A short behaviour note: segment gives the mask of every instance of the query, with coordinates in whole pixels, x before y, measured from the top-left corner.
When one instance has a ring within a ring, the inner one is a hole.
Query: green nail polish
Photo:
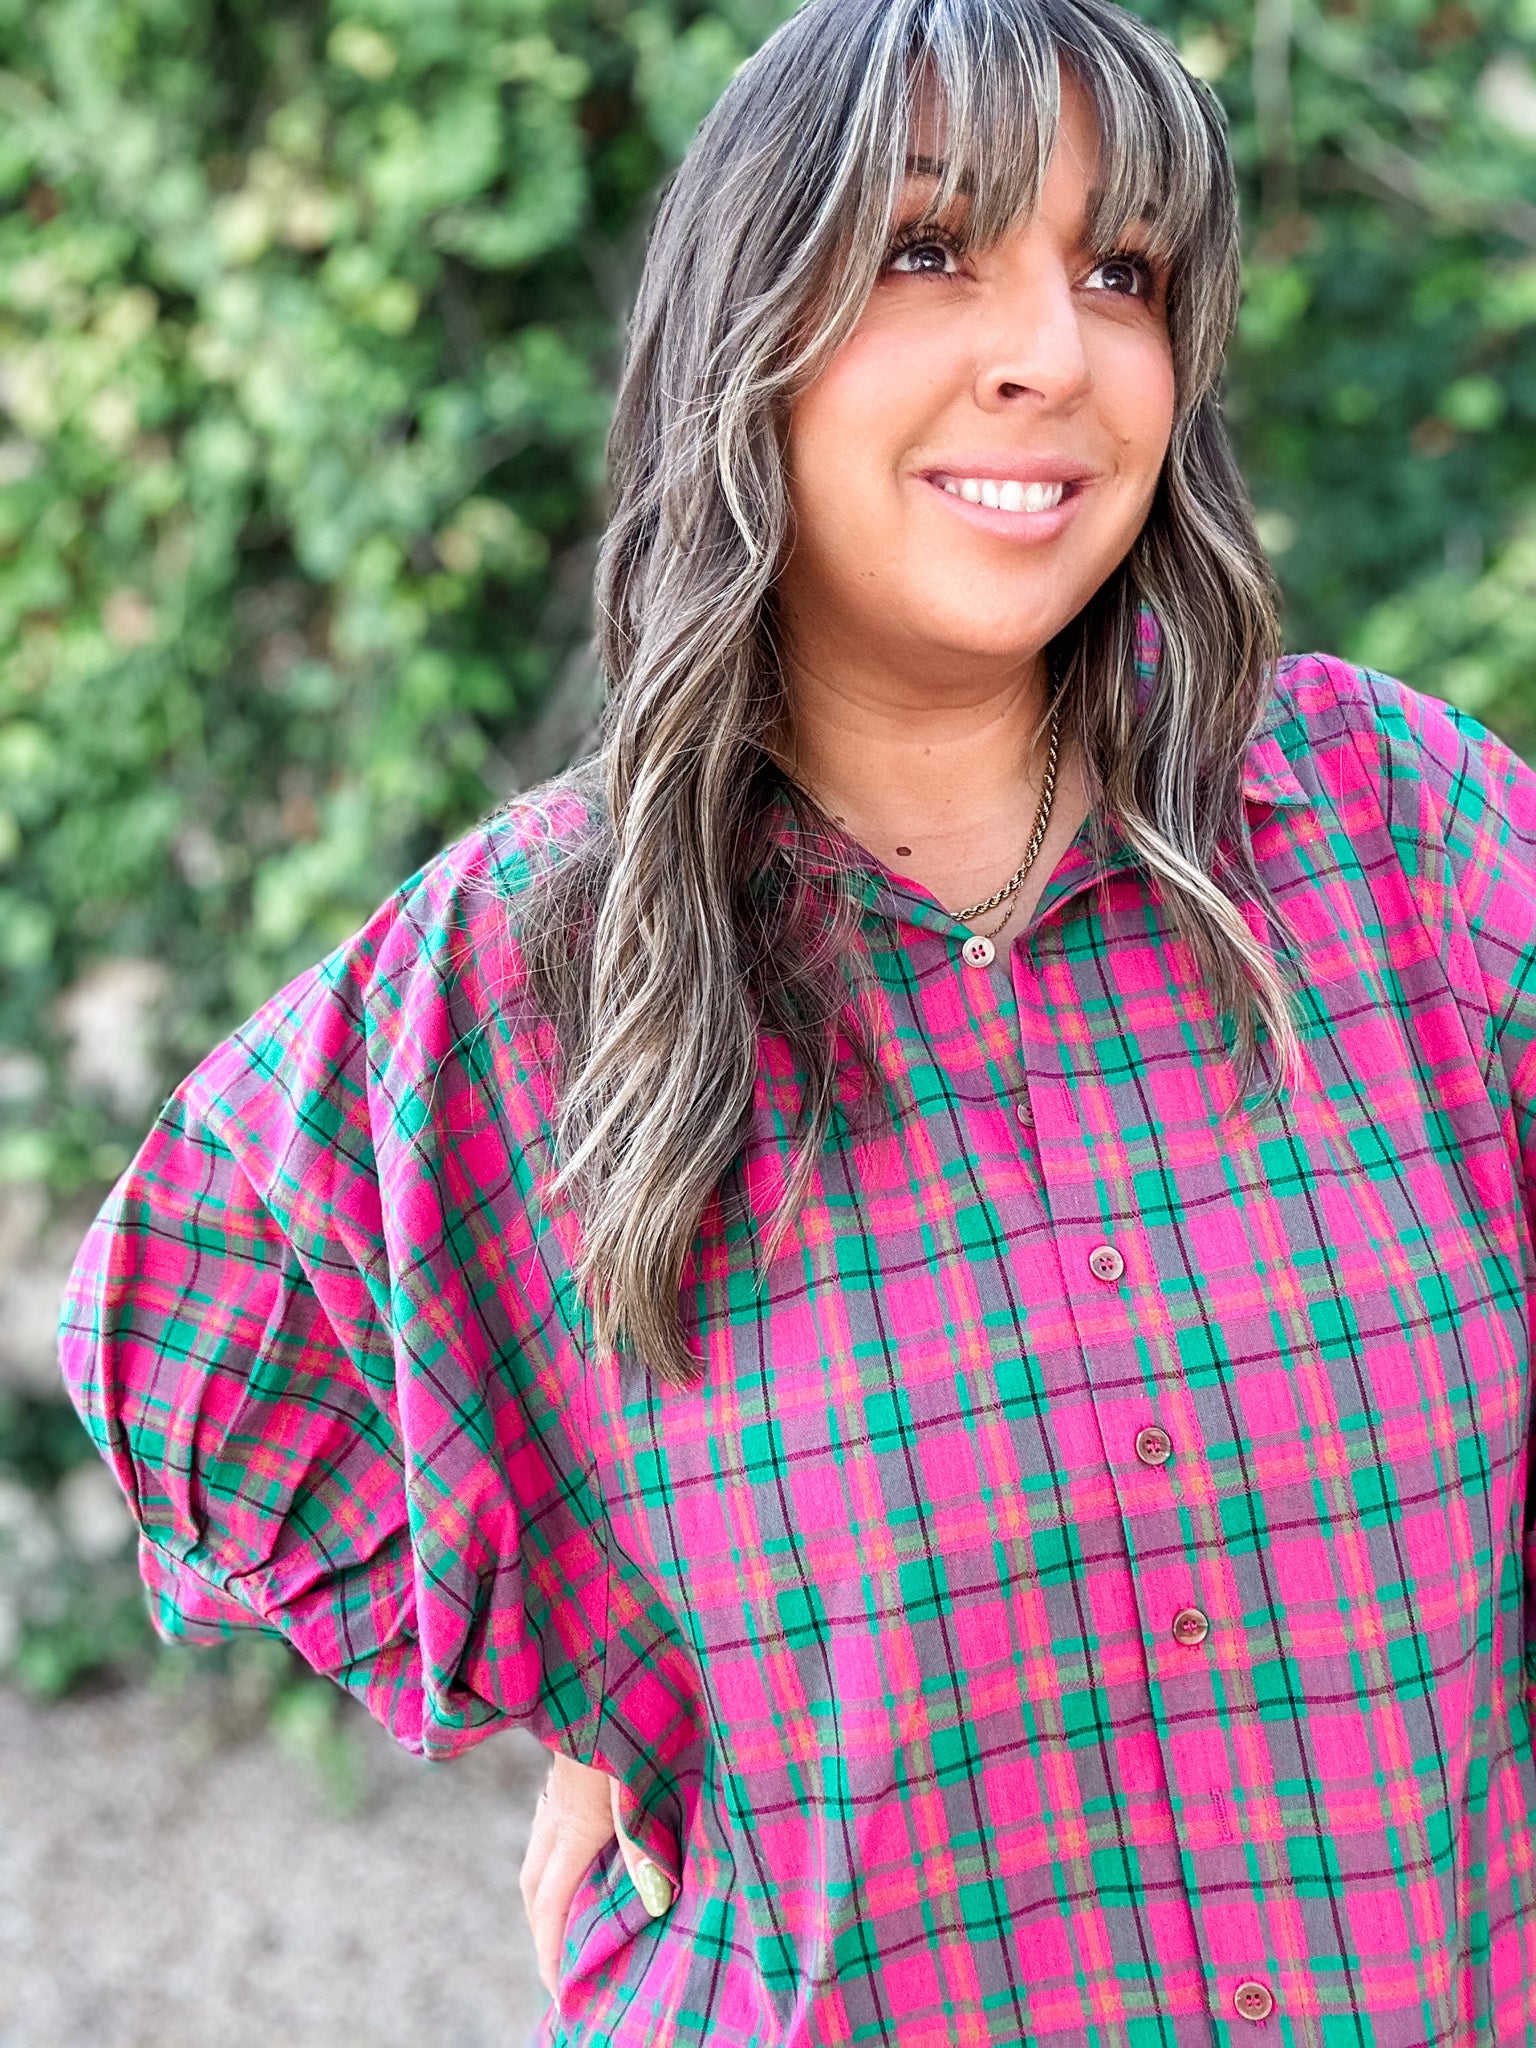
[[[646,1911],[652,1918],[661,1916],[669,1910],[673,1895],[671,1885],[657,1865],[647,1859],[639,1859],[633,1872],[633,1880]]]

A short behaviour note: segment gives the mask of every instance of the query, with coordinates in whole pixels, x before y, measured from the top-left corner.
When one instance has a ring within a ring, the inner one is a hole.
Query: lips
[[[1092,480],[1096,473],[1092,466],[1076,458],[1051,452],[1027,453],[977,450],[947,454],[941,459],[925,465],[921,473],[926,480],[941,485],[949,481],[990,479],[997,482],[1016,481],[1027,485],[1034,483],[1061,483],[1073,488]]]
[[[952,513],[995,537],[1023,542],[1039,542],[1053,538],[1074,518],[1084,491],[1093,476],[1080,465],[1057,458],[1000,458],[984,456],[922,472],[918,480],[942,497]]]
[[[1070,488],[1065,482],[1009,479],[940,476],[931,480],[946,492],[967,502],[1009,512],[1044,512],[1055,508]]]

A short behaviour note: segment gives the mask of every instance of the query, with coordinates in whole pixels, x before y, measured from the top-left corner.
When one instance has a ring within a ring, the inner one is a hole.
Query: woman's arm
[[[310,1663],[356,1693],[406,1746],[445,1758],[510,1722],[525,1726],[562,1758],[536,1827],[525,1878],[546,1981],[557,1966],[568,1910],[581,1876],[614,1833],[611,1785],[625,1777],[623,1859],[647,1907],[666,1910],[680,1821],[676,1771],[693,1722],[677,1713],[672,1648],[638,1588],[614,1572],[587,1433],[580,1347],[570,1341],[558,1244],[538,1213],[527,1133],[536,1128],[537,1047],[516,1029],[503,898],[475,881],[479,861],[452,849],[329,959],[279,993],[178,1087],[82,1246],[64,1309],[61,1358],[72,1396],[134,1510],[157,1624],[166,1636],[209,1640],[252,1625],[284,1634]],[[638,1645],[629,1692],[605,1699],[605,1646],[614,1613]]]
[[[522,1168],[490,1087],[473,1087],[454,1065],[453,977],[442,968],[447,918],[422,887],[266,1005],[179,1086],[84,1241],[65,1301],[60,1354],[69,1391],[134,1510],[159,1624],[168,1636],[205,1637],[253,1626],[283,1633],[312,1665],[356,1693],[405,1746],[444,1758],[515,1722],[552,1747],[590,1758],[600,1720],[609,1570],[602,1515],[547,1303],[520,1180]]]

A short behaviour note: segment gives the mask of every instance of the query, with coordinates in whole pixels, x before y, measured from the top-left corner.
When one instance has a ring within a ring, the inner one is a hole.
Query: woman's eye
[[[947,240],[929,235],[922,235],[897,245],[888,259],[886,268],[901,274],[923,274],[940,275],[951,274],[946,267],[951,260],[958,261],[955,249]]]
[[[1103,259],[1090,274],[1090,280],[1103,277],[1106,281],[1102,288],[1119,295],[1149,298],[1153,296],[1155,280],[1150,261],[1138,254],[1121,254]]]

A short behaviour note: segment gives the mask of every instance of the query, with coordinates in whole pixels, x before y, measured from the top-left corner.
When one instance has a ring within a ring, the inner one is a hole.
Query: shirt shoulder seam
[[[1337,671],[1341,666],[1356,678],[1375,673],[1341,661],[1337,656],[1317,656],[1377,811],[1377,815],[1401,867],[1420,929],[1433,945],[1448,987],[1455,996],[1455,976],[1446,948],[1446,934],[1433,926],[1402,856],[1379,786],[1381,766],[1365,752],[1364,738],[1340,688]],[[1475,946],[1471,944],[1467,907],[1454,866],[1444,846],[1442,837],[1441,851],[1450,894],[1455,903],[1477,973],[1482,1010],[1491,1027],[1494,1014],[1492,994]],[[1497,1042],[1490,1029],[1489,1043],[1475,1050],[1481,1079],[1490,1088],[1499,1059]]]

